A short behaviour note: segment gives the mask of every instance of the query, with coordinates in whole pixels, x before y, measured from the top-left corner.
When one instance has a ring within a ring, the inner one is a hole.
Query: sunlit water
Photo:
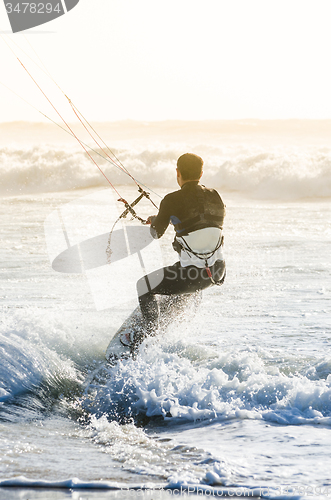
[[[244,491],[268,497],[311,495],[315,498],[331,495],[330,451],[331,439],[331,310],[330,306],[331,276],[330,248],[331,238],[331,208],[328,200],[264,201],[222,191],[227,208],[225,235],[227,275],[225,285],[204,291],[203,300],[195,315],[190,311],[157,336],[144,342],[136,360],[128,359],[112,367],[106,364],[104,354],[112,334],[134,306],[133,300],[116,305],[116,289],[112,290],[111,307],[97,308],[89,277],[85,274],[60,273],[52,270],[43,222],[56,210],[68,204],[105,195],[103,187],[84,190],[14,195],[1,200],[2,239],[1,243],[0,418],[0,498],[14,498],[12,486],[53,486],[65,488],[61,494],[54,491],[52,498],[73,498],[71,487],[116,488],[141,487],[234,494]],[[171,248],[172,234],[170,230],[160,242],[164,262],[171,263],[177,259]],[[137,196],[133,188],[123,187],[122,191],[129,200]],[[145,202],[140,209],[143,216],[151,213],[151,207]],[[108,490],[102,490],[94,497],[91,489],[90,498],[105,498]],[[87,238],[93,221],[86,224],[82,237]],[[79,489],[81,498],[89,497]],[[36,489],[35,498],[42,498]]]

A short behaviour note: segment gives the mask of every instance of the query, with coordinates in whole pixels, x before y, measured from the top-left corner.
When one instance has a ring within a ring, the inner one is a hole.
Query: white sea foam
[[[115,493],[116,497],[121,498],[153,498],[156,500],[164,500],[172,496],[186,496],[193,494],[209,497],[240,497],[242,496],[250,498],[279,498],[279,489],[271,487],[255,487],[245,486],[241,484],[235,485],[229,488],[211,486],[199,483],[191,480],[191,475],[188,473],[179,475],[179,474],[170,479],[169,483],[158,483],[130,484],[124,485],[120,482],[100,480],[92,481],[83,481],[76,478],[71,478],[61,481],[32,480],[22,476],[12,479],[0,480],[0,488],[20,488],[23,494],[24,489],[28,488],[35,498],[44,498],[45,490],[48,490],[47,495],[50,499],[55,498],[50,490],[80,490],[82,496],[85,489],[89,490],[89,498],[109,498],[107,494],[107,490],[120,490],[121,496],[118,496],[119,492]],[[288,488],[287,494],[281,495],[283,500],[298,500],[302,497],[293,495],[292,490]],[[212,473],[207,473],[207,477],[212,476]],[[43,490],[41,497],[38,490]],[[213,477],[217,477],[215,473]]]
[[[314,364],[309,364],[293,376],[292,371],[297,370],[297,360],[288,358],[285,371],[269,364],[263,353],[227,350],[215,356],[215,349],[198,347],[185,340],[189,332],[189,327],[181,331],[179,327],[168,334],[168,338],[161,341],[147,340],[136,361],[131,359],[120,362],[114,367],[103,366],[89,382],[82,403],[83,407],[99,418],[106,414],[116,420],[122,417],[161,417],[165,420],[189,421],[247,419],[263,420],[284,424],[322,424],[331,425],[331,359],[327,357],[317,359]],[[0,340],[1,374],[0,399],[4,400],[19,393],[32,391],[46,381],[51,385],[61,379],[82,383],[83,379],[76,369],[72,359],[78,346],[71,346],[73,339],[68,332],[53,329],[47,333],[47,317],[43,320],[27,310],[23,315],[18,313],[3,325]],[[103,425],[95,419],[94,428],[98,435],[101,440]],[[178,334],[183,338],[179,341],[174,341]],[[85,342],[81,337],[80,344]]]
[[[313,380],[302,374],[294,377],[272,367],[268,367],[263,359],[254,353],[240,352],[225,352],[217,359],[213,350],[194,350],[178,341],[176,350],[173,343],[169,352],[166,344],[149,345],[148,350],[142,352],[136,361],[129,360],[121,362],[114,368],[105,371],[103,382],[99,385],[93,382],[92,399],[88,398],[83,405],[89,409],[92,400],[92,411],[99,415],[106,413],[118,418],[121,411],[134,416],[141,414],[151,417],[160,416],[166,420],[171,419],[186,421],[242,419],[253,419],[270,421],[285,424],[320,423],[331,425],[331,375]]]

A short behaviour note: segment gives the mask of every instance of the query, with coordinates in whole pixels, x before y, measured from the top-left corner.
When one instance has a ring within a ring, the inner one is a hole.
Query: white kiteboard
[[[121,359],[126,359],[133,354],[132,341],[135,333],[142,331],[142,327],[143,321],[139,305],[125,321],[115,334],[111,340],[106,351],[106,359],[110,362],[115,362]]]

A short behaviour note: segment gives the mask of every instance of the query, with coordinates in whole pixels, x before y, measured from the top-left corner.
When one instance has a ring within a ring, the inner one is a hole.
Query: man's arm
[[[161,237],[164,233],[169,225],[170,219],[170,214],[167,205],[166,196],[161,202],[158,214],[157,216],[153,216],[149,218],[151,222],[151,233],[153,238],[157,239]]]

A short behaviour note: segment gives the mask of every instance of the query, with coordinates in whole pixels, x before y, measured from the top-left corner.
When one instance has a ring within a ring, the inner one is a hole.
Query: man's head
[[[178,182],[181,186],[180,179],[182,182],[182,184],[188,181],[195,181],[201,179],[202,173],[203,161],[201,157],[192,153],[186,153],[178,158],[177,163],[177,172]]]

